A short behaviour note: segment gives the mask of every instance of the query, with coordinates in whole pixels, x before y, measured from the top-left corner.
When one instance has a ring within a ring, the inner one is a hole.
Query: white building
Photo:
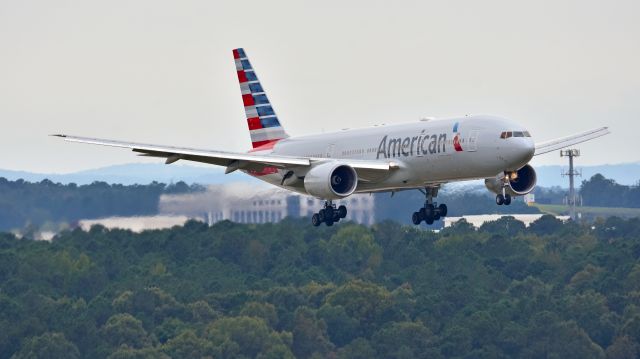
[[[94,225],[101,225],[109,229],[114,229],[114,228],[130,230],[138,233],[145,230],[164,229],[170,228],[174,226],[181,226],[190,219],[203,220],[201,217],[189,217],[182,215],[184,216],[147,216],[125,217],[112,217],[97,219],[87,219],[78,221],[78,226],[85,231],[87,231]]]
[[[475,228],[479,228],[483,224],[487,222],[495,221],[501,218],[510,216],[515,218],[517,220],[523,222],[526,227],[529,227],[531,223],[541,218],[545,214],[494,214],[490,215],[471,215],[459,217],[444,217],[444,228],[449,227],[453,224],[461,220],[461,219],[465,219],[468,223],[472,224]],[[571,218],[568,216],[556,216],[556,218],[564,222],[565,222]]]
[[[287,217],[310,217],[325,205],[323,201],[307,196],[300,195],[286,190],[272,187],[258,186],[246,183],[233,183],[229,184],[208,186],[206,191],[197,193],[172,195],[162,195],[160,199],[159,208],[160,215],[182,215],[190,217],[203,217],[209,225],[225,219],[240,223],[262,223],[277,222]],[[374,197],[369,195],[353,195],[343,200],[333,202],[338,205],[343,204],[347,206],[348,212],[346,219],[367,225],[373,224],[375,220],[374,214],[375,202]]]

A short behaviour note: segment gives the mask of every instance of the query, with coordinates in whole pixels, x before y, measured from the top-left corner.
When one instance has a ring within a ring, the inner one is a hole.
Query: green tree
[[[103,338],[114,347],[118,347],[122,345],[126,345],[132,348],[141,348],[151,346],[152,342],[142,325],[142,322],[131,315],[127,313],[123,314],[116,314],[109,318],[101,330]]]
[[[435,337],[431,331],[420,322],[395,322],[390,325],[382,329],[374,334],[371,341],[379,356],[385,358],[436,358],[440,356],[439,351],[434,348],[435,344]]]
[[[575,322],[571,321],[569,322],[558,322],[554,324],[542,323],[544,327],[532,328],[537,334],[528,336],[529,343],[522,353],[522,358],[533,358],[550,357],[565,358],[569,359],[574,358],[604,358],[604,352],[601,347],[592,341],[583,329],[577,326]]]
[[[132,348],[126,345],[122,345],[113,352],[106,358],[111,359],[171,359],[163,353],[158,349],[153,347],[142,348],[140,349]]]
[[[603,175],[598,173],[593,176],[588,180],[583,181],[580,190],[580,194],[584,201],[584,204],[590,206],[617,207],[630,207],[628,200],[630,192],[629,187],[618,184],[614,180],[605,178]],[[632,207],[636,207],[639,205],[637,204]]]
[[[359,335],[360,331],[359,321],[349,316],[342,305],[334,306],[325,303],[318,311],[317,316],[325,322],[327,326],[327,332],[331,342],[337,346],[341,347],[349,343]]]
[[[531,223],[529,227],[530,231],[538,235],[550,235],[555,234],[561,231],[563,225],[562,221],[558,219],[552,215],[544,215],[537,220]]]
[[[54,359],[58,358],[63,359],[68,359],[79,358],[80,354],[78,348],[72,343],[68,341],[62,333],[53,333],[47,332],[42,335],[29,338],[25,342],[19,352],[15,354],[12,358],[17,359],[34,359],[41,358]]]
[[[508,237],[512,237],[516,235],[525,231],[525,226],[523,222],[517,220],[511,216],[506,216],[494,221],[485,222],[480,228],[480,231],[503,235]]]
[[[207,341],[198,337],[194,331],[190,330],[185,330],[177,336],[168,340],[162,347],[162,351],[172,358],[203,358],[212,355],[213,349],[212,345]]]
[[[214,357],[230,358],[234,358],[242,355],[253,358],[260,354],[265,355],[276,349],[282,353],[282,346],[291,344],[291,335],[286,333],[279,333],[271,330],[263,319],[252,317],[227,317],[216,320],[208,326],[206,331],[207,337],[213,344],[215,348]],[[285,353],[287,357],[293,357],[290,351]]]
[[[376,357],[376,352],[371,345],[366,339],[362,338],[357,338],[350,343],[345,346],[341,348],[337,351],[337,355],[338,359],[368,359]]]
[[[188,307],[191,311],[192,318],[196,321],[201,323],[208,322],[212,321],[218,318],[221,314],[213,309],[206,301],[200,300],[195,302],[188,305]]]
[[[274,327],[278,324],[278,317],[275,306],[270,303],[262,303],[253,301],[245,304],[240,312],[240,316],[256,317],[264,319],[269,326]]]
[[[606,359],[636,359],[640,354],[640,346],[633,339],[628,336],[622,336],[616,338],[611,346],[606,349]]]
[[[328,340],[326,332],[326,325],[323,320],[318,320],[314,312],[310,309],[306,307],[299,307],[295,312],[295,317],[293,331],[293,342],[292,349],[296,357],[309,357],[314,354],[319,354],[324,358],[333,348],[332,343]]]
[[[390,292],[385,288],[372,283],[356,280],[347,283],[339,287],[334,291],[326,296],[326,302],[333,306],[342,306],[350,317],[358,320],[362,329],[367,333],[372,333],[380,323],[384,322],[392,306],[392,297]]]
[[[347,272],[358,273],[366,269],[374,269],[380,264],[381,258],[381,249],[375,242],[371,233],[368,229],[362,226],[352,225],[348,225],[340,228],[336,234],[332,236],[326,244],[327,261],[334,264],[337,267]]]

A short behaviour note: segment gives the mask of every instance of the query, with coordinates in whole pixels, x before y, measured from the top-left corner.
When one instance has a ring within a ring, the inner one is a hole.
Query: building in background
[[[459,217],[444,217],[444,228],[449,227],[453,224],[463,219],[465,220],[476,228],[481,227],[484,223],[493,221],[497,221],[503,217],[513,217],[517,220],[524,223],[527,228],[532,223],[544,216],[546,214],[493,214],[489,215],[470,215]],[[556,218],[564,222],[568,221],[571,218],[568,216],[556,216]]]
[[[287,217],[311,217],[325,202],[314,198],[293,193],[285,190],[263,186],[258,186],[246,183],[233,183],[231,184],[211,185],[203,192],[173,195],[161,195],[158,214],[170,216],[185,216],[193,218],[204,218],[207,223],[211,224],[224,220],[228,220],[239,223],[269,223],[278,222]],[[366,195],[353,195],[341,201],[334,201],[337,205],[344,204],[348,207],[348,213],[345,219],[369,226],[375,222],[374,212],[375,203],[374,196]]]
[[[124,217],[112,217],[97,219],[87,219],[78,221],[78,226],[85,231],[89,231],[92,226],[96,225],[100,225],[110,229],[116,228],[121,229],[130,230],[137,233],[147,230],[166,229],[176,226],[183,226],[187,221],[192,219],[201,221],[204,219],[200,217],[188,217],[183,215],[171,216],[160,216],[146,216]]]

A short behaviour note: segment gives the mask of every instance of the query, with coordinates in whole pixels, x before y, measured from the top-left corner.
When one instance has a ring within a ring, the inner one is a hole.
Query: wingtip
[[[48,136],[54,137],[57,137],[66,138],[67,136],[63,134],[52,134]]]

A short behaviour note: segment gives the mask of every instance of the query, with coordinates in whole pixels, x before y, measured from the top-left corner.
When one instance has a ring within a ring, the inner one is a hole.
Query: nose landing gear
[[[313,226],[318,226],[324,222],[327,226],[331,226],[335,223],[346,217],[347,213],[347,208],[343,204],[338,207],[331,202],[333,201],[326,201],[323,209],[316,213],[312,216],[312,222]]]
[[[426,196],[425,205],[412,215],[412,224],[419,225],[423,220],[429,225],[433,224],[435,220],[436,221],[446,216],[448,212],[448,207],[444,204],[436,205],[438,204],[433,202],[433,198],[437,196],[437,194],[439,187],[426,187],[424,191],[420,190]]]
[[[499,205],[510,205],[512,200],[512,198],[510,194],[498,194],[496,197],[496,204]]]
[[[506,193],[506,189],[509,184],[509,175],[507,175],[502,185],[502,193],[498,194],[496,197],[496,204],[499,205],[509,205],[511,204],[512,198],[510,194]],[[516,175],[511,175],[513,179],[513,176],[517,175],[517,173],[514,174]]]

